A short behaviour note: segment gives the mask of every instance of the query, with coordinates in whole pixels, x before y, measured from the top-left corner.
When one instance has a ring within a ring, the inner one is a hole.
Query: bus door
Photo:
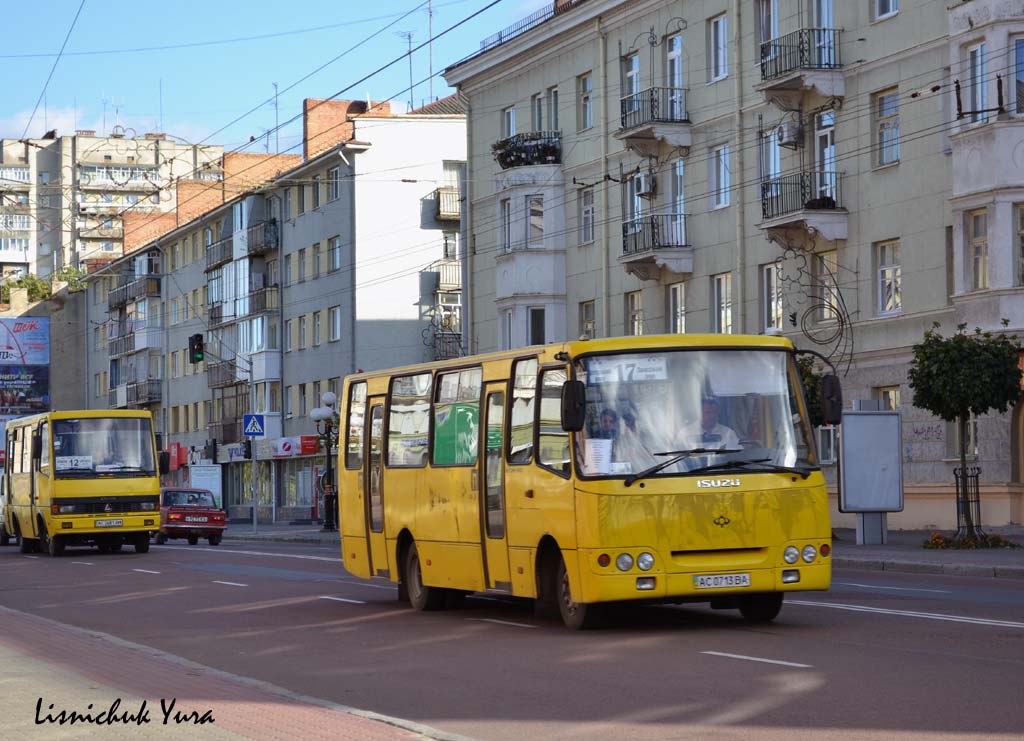
[[[384,397],[370,398],[369,424],[365,442],[364,458],[365,462],[364,495],[367,528],[370,576],[390,576],[384,528],[383,475],[383,441]]]
[[[505,383],[487,384],[485,391],[485,421],[480,427],[482,438],[480,448],[484,453],[480,458],[482,486],[480,490],[481,496],[481,517],[484,566],[487,589],[511,592],[506,521],[504,451]]]

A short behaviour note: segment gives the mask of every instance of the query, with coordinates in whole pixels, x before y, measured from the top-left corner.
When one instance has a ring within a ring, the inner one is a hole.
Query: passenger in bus
[[[658,462],[645,440],[650,442],[649,435],[644,435],[639,428],[636,414],[629,409],[621,413],[622,426],[615,444],[615,448],[613,452],[613,460],[620,462],[629,462],[632,472],[638,471],[651,466]]]
[[[740,447],[738,434],[731,428],[719,423],[719,401],[713,397],[703,399],[701,406],[701,419],[699,423],[693,423],[684,427],[682,431],[684,446],[689,448],[728,449],[735,449]]]
[[[616,440],[619,435],[618,415],[612,408],[606,408],[600,413],[599,427],[595,438],[600,439]]]

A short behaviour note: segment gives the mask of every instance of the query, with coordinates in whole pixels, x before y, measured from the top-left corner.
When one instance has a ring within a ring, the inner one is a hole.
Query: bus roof
[[[114,409],[92,409],[88,410],[57,410],[11,419],[7,426],[18,426],[44,419],[120,418],[152,418],[151,412],[144,410]]]

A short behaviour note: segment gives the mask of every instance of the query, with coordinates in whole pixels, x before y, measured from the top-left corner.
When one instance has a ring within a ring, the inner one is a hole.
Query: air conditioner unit
[[[656,181],[651,172],[639,172],[635,178],[635,182],[636,194],[640,196],[654,197],[656,189]]]
[[[793,121],[788,121],[780,124],[776,130],[779,146],[795,149],[802,145],[800,124]]]

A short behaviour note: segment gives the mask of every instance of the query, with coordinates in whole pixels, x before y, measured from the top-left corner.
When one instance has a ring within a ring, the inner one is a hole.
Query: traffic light
[[[200,332],[189,337],[189,359],[192,364],[197,364],[203,362],[205,354],[204,351],[204,338]]]
[[[213,439],[207,441],[203,449],[203,458],[211,461],[215,463],[217,462],[217,439]]]
[[[242,443],[242,450],[243,458],[247,460],[252,460],[252,439],[245,439]]]

